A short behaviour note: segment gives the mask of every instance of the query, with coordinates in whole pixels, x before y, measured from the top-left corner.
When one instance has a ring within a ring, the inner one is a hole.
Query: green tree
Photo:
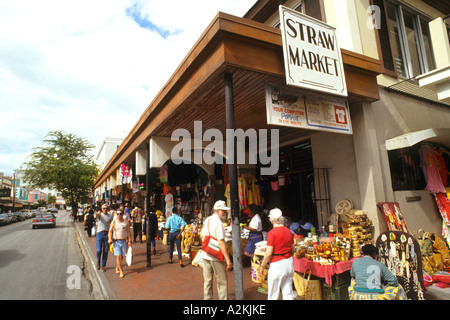
[[[47,134],[43,141],[43,146],[35,148],[25,163],[26,168],[24,175],[24,180],[28,182],[33,188],[43,188],[47,187],[61,192],[62,196],[72,207],[75,221],[79,203],[86,203],[92,190],[93,183],[99,173],[99,166],[94,163],[94,156],[88,152],[96,147],[86,140],[71,134],[66,134],[60,131],[52,131]]]

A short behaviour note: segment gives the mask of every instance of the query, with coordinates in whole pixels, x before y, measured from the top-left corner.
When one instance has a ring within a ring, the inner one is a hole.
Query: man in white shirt
[[[203,242],[208,234],[218,240],[220,251],[222,252],[225,262],[216,258],[205,252],[203,252],[203,265],[204,287],[204,300],[212,300],[213,296],[212,283],[213,285],[213,276],[216,275],[218,295],[219,300],[228,300],[227,291],[227,270],[232,270],[232,264],[225,242],[225,233],[222,218],[224,221],[230,208],[226,206],[224,201],[219,200],[214,205],[214,214],[207,218],[204,223],[201,234]]]

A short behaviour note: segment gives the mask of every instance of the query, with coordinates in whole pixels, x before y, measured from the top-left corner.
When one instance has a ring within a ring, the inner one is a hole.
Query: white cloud
[[[31,150],[39,145],[49,131],[60,130],[83,137],[99,147],[105,137],[113,137],[130,130],[156,94],[162,87],[211,21],[219,11],[241,16],[254,4],[256,0],[177,0],[169,2],[150,0],[146,1],[134,0],[38,0],[0,0],[0,171],[11,175],[14,169],[20,167]],[[133,6],[140,9],[140,17],[155,26],[154,30],[141,27],[126,11]],[[162,37],[162,31],[167,31],[166,37]]]

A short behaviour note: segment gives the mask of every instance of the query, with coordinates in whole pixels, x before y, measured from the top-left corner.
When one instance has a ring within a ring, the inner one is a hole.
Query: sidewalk
[[[133,264],[129,268],[124,261],[124,271],[125,277],[121,278],[115,272],[116,260],[114,255],[109,251],[105,272],[96,270],[96,240],[95,236],[89,238],[82,223],[76,221],[75,225],[83,245],[88,247],[85,252],[90,258],[91,267],[96,274],[104,299],[133,300],[203,300],[203,271],[201,267],[192,266],[190,258],[183,257],[184,268],[179,267],[178,256],[174,256],[173,263],[168,265],[169,255],[167,246],[163,246],[160,240],[156,240],[156,255],[151,255],[151,267],[147,269],[146,243],[133,242]],[[243,273],[244,300],[267,300],[267,295],[257,292],[259,285],[251,280],[251,267],[245,267]],[[235,300],[233,271],[228,273],[228,300]],[[216,285],[214,282],[214,299],[217,299]]]
[[[172,265],[167,263],[169,257],[168,246],[163,246],[160,240],[156,240],[156,255],[151,255],[151,267],[147,269],[146,252],[146,243],[133,243],[133,264],[129,268],[124,261],[124,268],[125,278],[120,278],[115,272],[115,256],[109,252],[105,273],[96,269],[96,238],[87,236],[82,223],[76,221],[75,225],[81,240],[85,256],[89,257],[91,268],[99,285],[102,297],[106,300],[118,299],[123,300],[203,300],[203,271],[201,267],[192,266],[190,259],[183,257],[184,268],[180,268],[178,262],[178,256],[174,256]],[[267,295],[257,292],[259,285],[251,280],[251,267],[245,267],[243,271],[244,300],[267,300]],[[425,300],[450,300],[450,288],[443,289],[432,286],[425,293]],[[228,300],[235,300],[233,271],[228,273]],[[214,281],[214,299],[217,299],[216,285]]]

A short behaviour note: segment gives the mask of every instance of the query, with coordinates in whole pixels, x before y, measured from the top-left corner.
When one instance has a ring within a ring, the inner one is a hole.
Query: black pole
[[[236,300],[244,300],[243,289],[243,271],[241,245],[240,218],[240,211],[238,193],[238,186],[236,157],[236,146],[234,141],[234,150],[227,150],[227,157],[229,172],[230,196],[230,200],[232,220],[232,234],[233,256],[234,279],[235,295]],[[230,138],[234,139],[235,120],[234,117],[234,106],[233,87],[232,74],[226,72],[225,77],[225,104],[226,108],[227,138],[227,148],[230,143]]]
[[[150,187],[150,162],[149,157],[150,159],[150,152],[148,147],[148,150],[146,164],[146,215],[147,219],[146,228],[146,246],[147,264],[147,268],[151,267],[151,238],[150,240],[151,232],[151,225],[150,214],[151,210],[150,203],[151,192]]]

